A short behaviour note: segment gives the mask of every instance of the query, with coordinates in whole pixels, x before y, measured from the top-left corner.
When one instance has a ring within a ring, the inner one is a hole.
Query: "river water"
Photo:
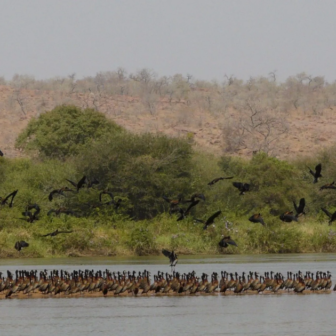
[[[336,293],[315,295],[245,295],[240,296],[152,297],[68,298],[53,299],[49,298],[25,300],[0,300],[0,335],[9,336],[30,336],[61,335],[66,336],[107,335],[166,336],[204,335],[336,335],[335,309],[336,305]],[[333,283],[336,283],[336,254],[312,254],[284,255],[195,257],[181,256],[176,269],[181,272],[187,272],[195,270],[197,274],[225,271],[231,272],[266,271],[282,272],[285,276],[287,271],[330,271],[333,275]],[[108,269],[112,271],[134,270],[138,271],[146,269],[153,274],[160,270],[170,272],[167,260],[160,257],[145,257],[141,258],[88,258],[0,260],[0,271],[23,269],[64,269],[68,270],[81,269]]]

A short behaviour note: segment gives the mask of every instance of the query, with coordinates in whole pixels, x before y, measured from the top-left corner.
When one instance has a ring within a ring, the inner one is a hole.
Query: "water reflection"
[[[47,333],[51,335],[66,335],[79,336],[97,334],[116,335],[268,335],[335,335],[333,310],[336,294],[327,295],[275,295],[187,297],[138,297],[38,299],[30,300],[0,300],[0,325],[1,335],[21,335],[43,336]],[[323,254],[303,255],[287,255],[202,257],[186,256],[179,258],[178,271],[185,272],[194,270],[198,273],[226,270],[231,272],[254,271],[280,271],[284,273],[288,270],[332,271],[334,284],[336,270],[335,268],[336,254]],[[121,270],[141,270],[145,268],[154,273],[159,270],[170,271],[166,258],[156,257],[144,258],[85,258],[0,260],[0,271],[20,269],[57,269],[61,268],[71,270],[79,268]]]

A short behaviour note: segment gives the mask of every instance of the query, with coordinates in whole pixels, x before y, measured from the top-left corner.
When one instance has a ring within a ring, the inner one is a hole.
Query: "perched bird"
[[[6,205],[8,202],[11,197],[11,201],[10,199],[9,205],[10,209],[13,205],[13,202],[14,198],[16,195],[18,191],[19,190],[16,190],[14,191],[7,196],[3,198],[4,197],[0,197],[0,204],[2,205]]]
[[[228,179],[232,179],[234,177],[232,176],[230,177],[219,177],[214,179],[207,184],[210,186],[211,186],[218,182],[222,180]]]
[[[29,218],[26,218],[24,219],[28,221],[26,222],[32,223],[36,220],[38,220],[38,215],[40,212],[40,208],[38,204],[32,204],[27,206],[25,211],[21,213],[24,216]],[[36,210],[33,212],[29,210],[33,210],[34,209]]]
[[[64,233],[70,233],[74,232],[72,230],[68,231],[62,231],[57,229],[57,230],[50,233],[44,234],[46,235],[41,235],[41,237],[45,237],[49,236],[53,237],[59,234]]]
[[[240,192],[240,195],[244,195],[246,191],[247,192],[250,191],[250,184],[238,182],[233,182],[233,186],[237,188]]]
[[[315,171],[316,172],[312,171],[312,169],[308,167],[309,171],[314,178],[314,179],[313,183],[317,183],[319,178],[322,177],[321,172],[322,168],[322,164],[320,163],[315,167]]]
[[[282,221],[290,223],[289,222],[295,221],[297,222],[298,220],[296,216],[294,215],[292,211],[288,212],[286,212],[280,215],[280,217],[279,217]]]
[[[294,208],[296,212],[296,217],[299,217],[301,215],[305,215],[304,209],[305,207],[305,199],[303,198],[301,198],[299,204],[299,206],[297,206],[295,201],[293,201]]]
[[[205,224],[203,228],[204,230],[208,228],[209,225],[213,224],[215,219],[221,214],[221,211],[218,211],[216,212],[205,221],[198,219],[194,219],[197,221]]]
[[[237,247],[237,245],[235,241],[230,238],[232,237],[228,236],[224,236],[219,243],[219,246],[225,248],[226,248],[230,245],[232,245]]]
[[[48,197],[49,201],[52,201],[53,200],[53,196],[56,194],[58,194],[62,196],[66,196],[64,194],[64,192],[73,192],[73,190],[68,188],[69,187],[62,187],[64,188],[54,190],[50,192],[49,196]]]
[[[0,149],[0,156],[3,157],[4,155],[2,151]]]
[[[20,252],[22,248],[29,247],[29,244],[27,242],[23,241],[18,241],[14,244],[16,245],[14,246],[16,250]]]
[[[326,184],[320,187],[320,191],[326,189],[336,189],[335,182],[334,180],[332,183]]]
[[[332,222],[336,220],[336,210],[334,213],[330,213],[329,211],[324,208],[321,208],[322,211],[328,216],[330,220],[329,219],[329,224],[330,226]]]
[[[53,213],[55,213],[56,216],[58,216],[63,213],[64,214],[71,215],[75,215],[74,211],[67,209],[63,207],[56,209],[52,209],[48,211],[47,215],[49,216]]]
[[[171,252],[165,249],[163,249],[162,252],[164,256],[168,257],[170,262],[170,265],[173,269],[175,267],[178,261],[178,257],[176,253],[173,251],[171,251]]]
[[[255,214],[250,217],[249,220],[250,221],[254,223],[261,223],[264,227],[265,225],[265,224],[261,214],[259,213],[260,214]]]

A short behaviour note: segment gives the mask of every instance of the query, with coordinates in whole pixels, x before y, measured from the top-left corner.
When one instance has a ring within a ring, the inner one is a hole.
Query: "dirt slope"
[[[15,139],[19,133],[27,124],[30,118],[35,117],[59,104],[75,104],[81,107],[95,107],[119,124],[133,132],[161,132],[170,136],[180,136],[187,137],[194,142],[195,147],[220,155],[225,151],[226,146],[223,136],[224,126],[228,123],[234,121],[237,117],[234,111],[230,111],[224,115],[210,113],[190,107],[184,100],[177,101],[162,99],[156,103],[154,111],[151,105],[146,105],[140,98],[118,95],[97,97],[90,93],[68,93],[57,91],[32,90],[22,89],[18,92],[14,88],[2,85],[0,89],[0,149],[9,157],[15,157],[23,155],[14,148]],[[275,155],[280,158],[286,159],[301,156],[313,155],[322,147],[332,146],[336,140],[336,119],[332,117],[332,110],[327,110],[321,115],[306,115],[298,110],[293,110],[287,116],[288,132],[277,140],[278,146]],[[248,156],[252,154],[250,149],[236,151],[236,155]]]

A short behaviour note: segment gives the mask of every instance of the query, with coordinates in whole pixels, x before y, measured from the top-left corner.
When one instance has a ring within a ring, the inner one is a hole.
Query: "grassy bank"
[[[138,222],[116,219],[105,223],[105,217],[98,214],[96,219],[82,219],[66,217],[56,218],[47,222],[39,222],[32,224],[26,224],[19,227],[7,227],[2,229],[0,239],[1,257],[50,257],[73,256],[106,256],[159,255],[162,248],[174,249],[178,254],[251,254],[274,253],[291,253],[336,252],[336,231],[334,227],[328,225],[325,221],[321,223],[307,219],[303,219],[298,223],[271,223],[266,227],[243,220],[239,220],[228,223],[221,216],[214,225],[203,231],[202,224],[196,223],[192,219],[179,222],[165,214],[154,219]],[[222,234],[231,235],[237,243],[238,247],[231,246],[223,251],[218,245]],[[54,230],[56,228],[73,230],[73,234],[64,234],[53,237],[41,237],[41,235]],[[29,241],[30,246],[19,253],[12,248],[17,240],[24,240]]]

